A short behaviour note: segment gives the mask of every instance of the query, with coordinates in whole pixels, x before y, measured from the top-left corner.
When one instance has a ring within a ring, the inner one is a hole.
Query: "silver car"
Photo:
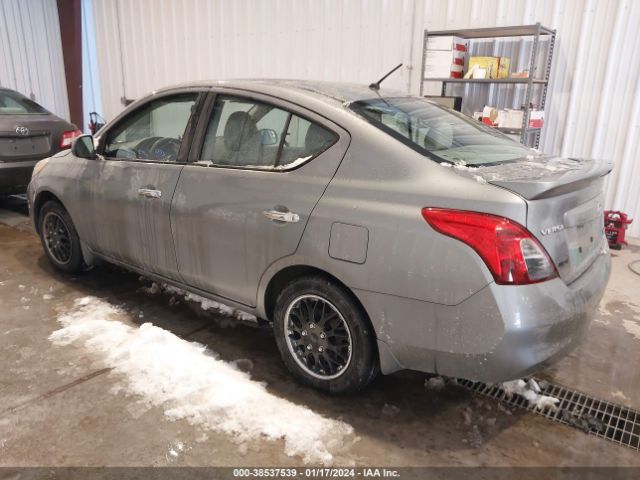
[[[63,152],[37,165],[28,191],[32,217],[50,262],[61,271],[77,272],[101,259],[248,312],[273,323],[276,342],[286,366],[300,381],[327,392],[342,393],[363,389],[381,370],[385,375],[405,368],[490,382],[509,380],[539,371],[571,350],[583,336],[609,279],[610,261],[603,229],[603,183],[611,164],[544,156],[465,116],[418,97],[356,85],[290,81],[233,81],[188,84],[158,91],[134,103],[93,137],[79,137],[71,152]]]

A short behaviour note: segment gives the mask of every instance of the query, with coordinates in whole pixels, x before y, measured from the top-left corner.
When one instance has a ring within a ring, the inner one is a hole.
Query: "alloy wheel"
[[[343,373],[351,362],[352,352],[352,339],[350,330],[343,316],[333,304],[320,296],[307,294],[298,297],[289,304],[284,317],[284,329],[287,334],[287,344],[290,352],[297,363],[306,373],[314,377],[326,380],[337,378]]]
[[[71,238],[68,227],[61,216],[55,212],[48,212],[45,216],[43,222],[43,230],[44,242],[48,252],[58,263],[65,264],[70,263],[72,255],[72,247]]]

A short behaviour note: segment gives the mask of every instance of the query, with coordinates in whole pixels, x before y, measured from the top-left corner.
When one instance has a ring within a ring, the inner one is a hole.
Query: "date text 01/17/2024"
[[[401,476],[397,470],[385,468],[309,468],[302,469],[294,468],[237,468],[233,470],[233,476],[237,478],[242,477],[265,478],[275,477],[280,478],[294,478],[298,477],[303,478],[397,478]]]

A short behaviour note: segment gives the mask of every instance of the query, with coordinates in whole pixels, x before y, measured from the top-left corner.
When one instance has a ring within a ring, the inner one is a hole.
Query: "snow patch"
[[[49,294],[44,294],[42,297],[42,299],[46,301],[50,300],[54,298],[53,295]]]
[[[478,183],[482,184],[486,184],[488,183],[486,179],[479,175],[473,175],[473,177]]]
[[[206,311],[210,310],[214,310],[226,315],[237,318],[239,320],[257,323],[257,319],[255,316],[234,308],[173,286],[166,284],[159,284],[154,282],[148,287],[142,287],[143,291],[150,294],[158,294],[164,292],[176,296],[181,297],[185,300],[199,304],[202,309]],[[174,297],[171,297],[170,302],[171,305],[177,303]]]
[[[629,399],[622,391],[618,390],[615,391],[611,393],[612,397],[619,399],[623,401],[629,401]]]
[[[640,324],[632,320],[628,320],[624,319],[626,320],[622,320],[622,324],[625,330],[636,339],[640,340]]]
[[[442,377],[438,376],[434,377],[432,377],[426,380],[424,384],[424,385],[427,389],[435,391],[439,391],[443,389],[445,386],[445,381]]]
[[[549,396],[541,395],[541,388],[535,380],[531,379],[527,382],[521,379],[508,382],[504,382],[501,386],[508,398],[510,398],[515,394],[522,396],[528,401],[530,405],[541,411],[556,411],[558,407],[559,399]]]
[[[178,441],[168,445],[167,449],[167,453],[165,455],[166,460],[170,463],[176,460],[188,450],[192,449],[182,442]]]
[[[173,420],[182,419],[197,427],[230,435],[244,449],[248,442],[262,439],[271,440],[283,439],[285,453],[290,456],[299,456],[307,463],[333,465],[337,452],[344,453],[356,439],[351,426],[341,421],[327,418],[303,406],[298,405],[269,393],[263,383],[251,380],[250,375],[231,364],[219,359],[202,345],[184,340],[167,331],[148,323],[135,328],[119,321],[118,317],[127,316],[123,310],[95,297],[86,297],[76,301],[74,309],[57,317],[63,328],[52,333],[49,338],[55,344],[61,346],[73,344],[81,346],[106,366],[112,368],[118,382],[117,388],[127,394],[135,396],[150,406],[162,408],[166,417]]]

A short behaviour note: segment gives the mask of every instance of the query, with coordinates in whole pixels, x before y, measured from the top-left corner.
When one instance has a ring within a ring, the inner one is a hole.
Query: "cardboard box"
[[[469,41],[463,38],[451,35],[452,36],[429,36],[427,39],[427,50],[454,50],[466,52],[468,51],[468,47]]]
[[[510,58],[506,57],[499,57],[499,62],[497,74],[497,78],[509,78],[510,66]]]
[[[448,65],[453,64],[465,66],[464,65],[466,57],[466,53],[464,52],[453,50],[443,51],[445,50],[427,50],[426,55],[426,64],[446,64]]]
[[[544,111],[540,110],[531,110],[529,113],[529,128],[539,128],[543,127],[544,121]]]
[[[522,110],[505,109],[500,116],[498,123],[498,127],[504,128],[515,129],[521,129],[523,121],[524,111]]]
[[[476,65],[478,69],[486,69],[486,74],[485,78],[497,78],[498,73],[499,61],[499,57],[486,57],[472,56],[469,60],[468,70],[472,70]]]
[[[484,106],[482,114],[482,122],[490,126],[495,126],[498,119],[498,114],[499,114],[498,110],[494,108],[489,106]]]
[[[463,74],[464,67],[462,65],[448,64],[431,64],[427,63],[425,66],[425,73],[424,71],[425,78],[462,78]]]
[[[425,65],[425,78],[462,78],[465,63],[466,53],[458,50],[429,50],[426,52]]]

